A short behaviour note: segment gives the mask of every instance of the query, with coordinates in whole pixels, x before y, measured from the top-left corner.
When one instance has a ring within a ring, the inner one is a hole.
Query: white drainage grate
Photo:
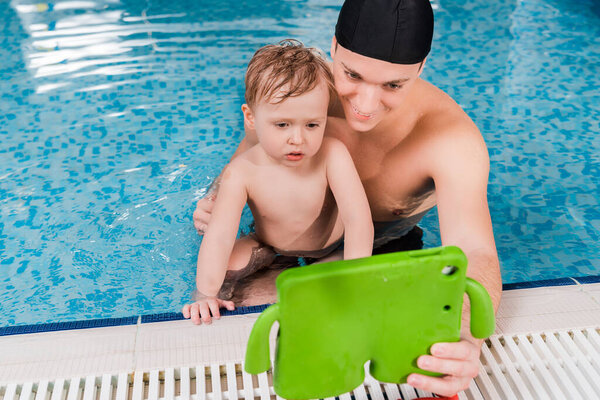
[[[460,400],[533,399],[600,399],[600,328],[594,329],[558,331],[524,335],[496,335],[487,340],[482,350],[479,376],[471,382],[469,389],[459,394]],[[0,386],[0,400],[157,400],[161,399],[224,400],[281,400],[273,391],[271,373],[265,373],[255,376],[249,375],[243,370],[240,362],[193,367],[169,368],[163,370],[143,371],[36,382],[4,384]],[[408,400],[432,395],[405,385],[382,384],[369,377],[364,384],[350,393],[325,400]]]
[[[484,399],[570,399],[600,399],[600,328],[586,328],[588,329],[555,331],[524,335],[497,335],[490,338],[482,349],[480,373],[475,381]]]
[[[197,400],[281,400],[275,394],[272,387],[272,377],[270,373],[264,373],[254,376],[243,371],[241,364],[229,363],[223,365],[200,366],[193,368],[169,368],[163,371],[156,370],[148,372],[137,371],[130,374],[91,376],[84,378],[75,378],[53,382],[43,381],[38,383],[12,384],[1,388],[0,399],[7,400],[39,399],[62,400],[128,400],[190,399]],[[416,390],[408,385],[381,384],[370,377],[365,383],[352,392],[339,396],[339,400],[382,400],[415,399],[433,394]]]

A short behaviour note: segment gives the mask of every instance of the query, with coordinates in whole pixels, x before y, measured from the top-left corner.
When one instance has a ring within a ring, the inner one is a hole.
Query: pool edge
[[[94,319],[86,320],[38,324],[10,326],[6,327],[0,327],[0,337],[25,334],[40,333],[69,330],[87,329],[92,328],[122,326],[160,322],[175,321],[185,319],[181,313],[171,312],[118,318]],[[245,314],[260,313],[271,304],[264,304],[253,306],[239,307],[234,310],[221,310],[221,316],[243,315]]]
[[[5,327],[0,327],[0,337],[24,334],[39,333],[59,331],[85,329],[103,327],[122,326],[160,322],[175,321],[184,319],[183,315],[179,312],[166,312],[153,314],[116,318],[95,319],[75,321],[11,326]],[[586,284],[600,283],[600,275],[591,275],[589,276],[560,278],[503,284],[503,291],[547,287],[566,286]],[[222,310],[222,316],[242,315],[246,314],[259,313],[265,309],[271,304],[262,304],[253,306],[239,307],[234,310]]]

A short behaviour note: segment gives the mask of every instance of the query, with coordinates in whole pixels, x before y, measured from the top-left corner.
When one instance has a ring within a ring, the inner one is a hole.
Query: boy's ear
[[[254,129],[254,117],[251,109],[247,104],[243,104],[241,108],[244,116],[244,125],[248,127]]]

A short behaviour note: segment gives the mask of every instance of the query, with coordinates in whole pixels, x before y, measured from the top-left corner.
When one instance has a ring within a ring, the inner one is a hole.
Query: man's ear
[[[424,68],[427,58],[426,56],[421,63],[420,67],[419,68],[418,75],[416,76],[420,76]]]
[[[244,116],[244,122],[245,126],[250,127],[248,128],[254,129],[254,116],[251,109],[247,104],[243,104],[241,108]]]
[[[330,51],[330,55],[333,60],[333,58],[334,54],[337,47],[337,40],[335,36],[335,34],[332,38],[331,46]]]

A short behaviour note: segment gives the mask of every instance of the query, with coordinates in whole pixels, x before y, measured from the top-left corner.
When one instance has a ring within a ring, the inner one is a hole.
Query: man
[[[433,36],[433,13],[428,0],[347,0],[342,7],[331,47],[332,69],[339,98],[328,121],[326,134],[342,141],[350,152],[367,194],[375,226],[375,246],[384,245],[391,239],[408,234],[426,212],[437,204],[442,245],[458,245],[469,259],[468,275],[486,287],[497,310],[501,294],[501,278],[487,201],[489,159],[484,141],[476,126],[458,105],[442,91],[419,77],[423,69]],[[444,374],[440,379],[412,373],[407,380],[411,386],[446,396],[451,396],[468,387],[471,378],[477,375],[481,342],[469,336],[468,303],[463,314],[463,334],[460,343],[436,343],[431,350],[432,355],[421,356],[418,360],[419,368]],[[210,219],[211,199],[216,195],[216,191],[199,201],[194,216],[195,227],[200,231]],[[248,130],[235,155],[256,144],[255,134]]]

